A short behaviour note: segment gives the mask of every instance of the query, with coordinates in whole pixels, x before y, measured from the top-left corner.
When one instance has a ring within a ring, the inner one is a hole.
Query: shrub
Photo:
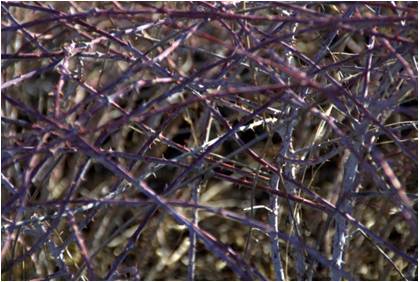
[[[341,2],[337,3],[223,2],[2,2],[2,193],[2,279],[117,280],[263,280],[339,280],[343,279],[386,280],[417,279],[417,2]]]

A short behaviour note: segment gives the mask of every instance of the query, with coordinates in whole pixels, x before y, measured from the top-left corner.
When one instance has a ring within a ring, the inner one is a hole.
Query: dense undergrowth
[[[61,280],[260,280],[264,279],[311,280],[417,280],[417,2],[349,2],[345,3],[237,2],[5,2],[1,4],[2,21],[1,180],[2,230],[2,280],[56,279]]]

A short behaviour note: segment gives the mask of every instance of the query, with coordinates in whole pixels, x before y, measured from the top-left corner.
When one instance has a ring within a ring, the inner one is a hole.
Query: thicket
[[[2,1],[1,6],[1,76],[1,206],[2,280],[194,280],[320,280],[417,280],[417,63],[417,2],[342,2],[338,3],[238,2],[25,2]]]

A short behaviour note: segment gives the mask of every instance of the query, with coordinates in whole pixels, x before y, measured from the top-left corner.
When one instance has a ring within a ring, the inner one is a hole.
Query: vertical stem
[[[357,185],[357,180],[359,163],[356,156],[348,150],[345,154],[350,156],[348,156],[344,166],[344,172],[342,192],[338,200],[336,207],[345,213],[351,214],[353,207],[352,201],[349,197],[352,192],[355,192]],[[335,216],[336,226],[336,232],[333,241],[333,252],[332,257],[334,264],[337,267],[331,270],[331,279],[339,282],[342,278],[340,270],[343,270],[345,248],[347,243],[348,232],[347,223],[345,219],[340,215]],[[367,98],[368,94],[372,61],[372,52],[366,57],[366,65],[364,73],[364,81],[361,93],[361,99]],[[354,127],[356,132],[358,132],[360,137],[358,141],[354,139],[354,146],[357,150],[361,149],[365,141],[365,136],[369,126],[369,121],[363,121],[361,124],[357,123]],[[368,46],[368,50],[374,48],[375,38],[372,37]],[[369,104],[365,103],[365,107],[367,108]]]
[[[271,241],[272,257],[276,276],[276,280],[284,280],[285,276],[280,253],[278,238],[275,234]],[[274,195],[271,195],[271,205],[272,213],[270,216],[270,223],[276,233],[279,231],[278,221],[279,223],[278,215],[279,217],[279,207],[278,196]],[[280,178],[278,174],[274,174],[271,180],[271,187],[275,190],[279,191]],[[292,142],[291,138],[287,138],[290,140],[285,140],[282,129],[279,133],[280,133],[282,139],[283,139],[281,151],[286,153],[288,150],[288,146],[292,145],[287,142]],[[287,63],[294,66],[295,62],[291,52],[286,52]],[[279,157],[275,160],[280,172],[281,170],[281,166]],[[291,32],[296,32],[297,24],[290,26]],[[288,127],[286,131],[292,135],[293,126]],[[288,114],[291,110],[291,106],[287,106],[285,110]],[[290,40],[292,42],[296,39],[293,35]],[[292,15],[287,11],[283,11],[287,15]],[[287,80],[287,77],[284,77],[284,80]],[[295,123],[294,119],[291,123]]]
[[[284,112],[286,116],[291,115],[291,113],[293,117],[289,123],[280,125],[280,129],[277,130],[282,139],[282,143],[279,156],[277,157],[276,162],[280,172],[286,175],[288,179],[296,180],[297,174],[297,168],[295,164],[288,164],[283,162],[281,155],[293,159],[295,158],[293,148],[293,135],[297,122],[299,109],[290,105],[285,107]],[[303,280],[305,269],[305,265],[304,252],[302,248],[292,250],[295,261],[297,280]],[[297,237],[300,238],[300,216],[296,206],[292,203],[288,202],[289,215],[289,219],[292,224],[292,233],[296,233]],[[292,51],[287,51],[286,56],[287,64],[294,67],[296,63]],[[285,181],[284,185],[287,193],[295,194],[296,190],[293,184],[287,181]],[[295,34],[299,24],[295,23],[290,28],[290,33]],[[295,36],[291,36],[290,40],[291,45],[295,42]],[[289,11],[284,11],[286,15],[293,15]],[[286,77],[283,79],[291,83],[290,79]],[[274,211],[274,206],[271,207]]]
[[[339,281],[342,279],[341,272],[344,262],[344,254],[345,246],[347,242],[347,223],[344,217],[338,214],[335,219],[336,221],[336,231],[335,236],[333,242],[333,251],[332,258],[336,267],[332,269],[331,274],[331,280]],[[339,199],[340,203],[337,206],[340,210],[346,213],[350,213],[352,209],[350,199],[346,198],[349,193],[354,190],[356,183],[358,164],[356,156],[348,152],[347,150],[346,155],[350,154],[345,163],[343,182],[343,193]]]
[[[295,110],[290,123],[286,124],[282,124],[279,133],[282,139],[281,149],[276,161],[280,173],[285,175],[289,179],[297,180],[297,167],[293,164],[284,163],[281,156],[285,156],[287,158],[297,158],[294,156],[293,141],[293,134],[297,123],[298,111]],[[291,232],[296,234],[297,238],[301,239],[301,233],[300,229],[301,221],[300,215],[297,209],[298,208],[294,203],[288,202],[288,212],[289,220],[292,224]],[[301,247],[293,250],[293,256],[295,260],[295,266],[297,278],[299,280],[303,280],[305,269],[305,264],[304,251]],[[297,190],[292,182],[284,181],[284,186],[287,194],[295,194]],[[291,113],[292,108],[290,106],[287,110],[287,114]]]
[[[271,195],[270,204],[272,212],[270,214],[269,218],[269,222],[273,229],[274,233],[271,234],[271,252],[275,273],[275,280],[280,281],[284,281],[284,271],[281,259],[279,244],[279,239],[277,235],[279,228],[279,222],[278,218],[279,212],[279,203],[277,195]],[[271,185],[272,189],[279,191],[279,185],[280,179],[278,175],[274,174],[271,179]]]
[[[197,240],[196,233],[191,230],[189,234],[190,240],[189,256],[188,273],[188,280],[191,281],[195,280],[196,260],[196,244]],[[197,182],[197,185],[194,185],[192,192],[192,198],[194,203],[197,204],[199,203],[199,196],[201,188],[201,184]],[[198,213],[198,209],[194,208],[193,211],[192,220],[192,224],[194,225],[198,225],[199,216]]]
[[[188,270],[188,280],[191,281],[195,280],[196,262],[196,248],[197,238],[196,233],[191,229],[189,234],[190,240],[190,244],[188,256],[189,257]],[[202,133],[198,138],[202,140],[202,144],[206,144],[209,140],[210,136],[212,121],[213,120],[209,108],[207,107],[204,112],[200,121],[203,129]],[[200,179],[194,183],[192,189],[192,199],[195,204],[199,204],[199,197],[202,186],[205,186],[207,180],[203,179]],[[192,223],[193,225],[198,226],[199,218],[198,209],[193,208]]]

